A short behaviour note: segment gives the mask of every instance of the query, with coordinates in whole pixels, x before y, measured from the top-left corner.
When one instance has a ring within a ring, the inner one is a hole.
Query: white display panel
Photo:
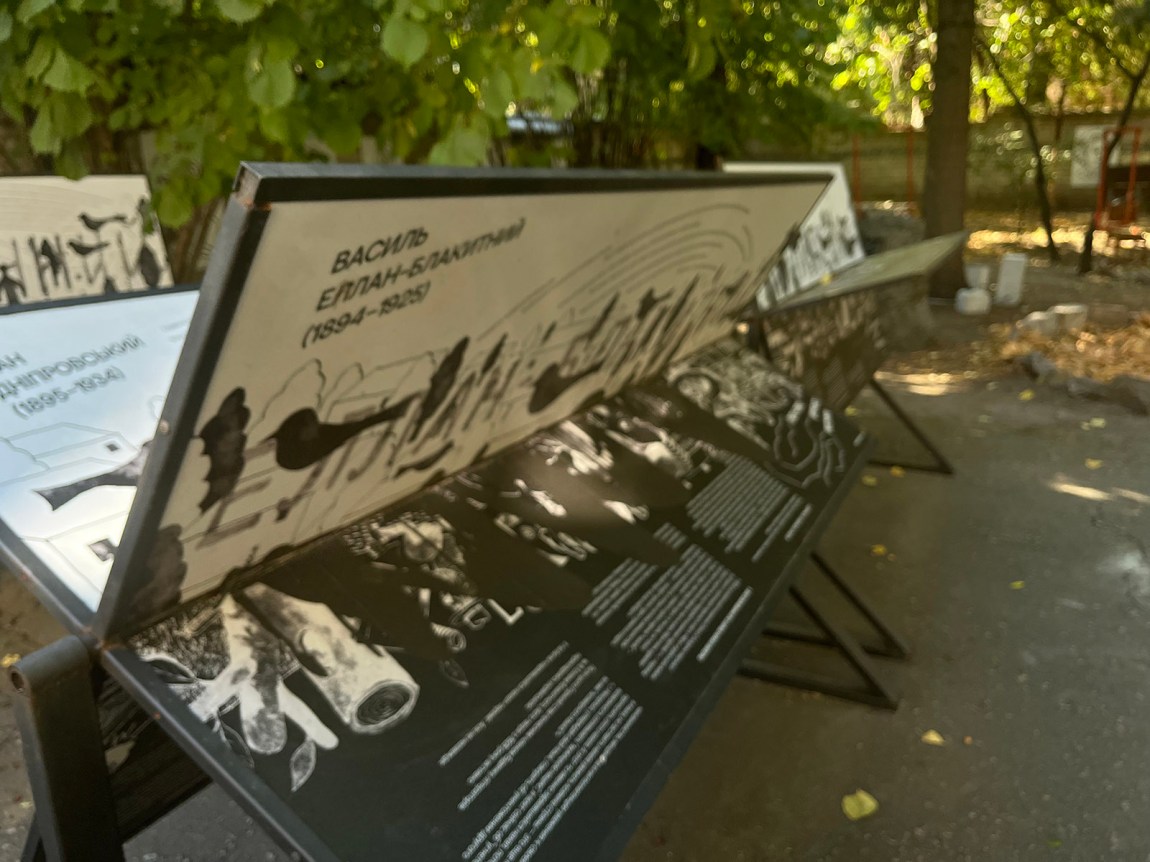
[[[229,573],[339,527],[568,415],[590,398],[611,393],[726,335],[774,264],[778,249],[819,198],[826,178],[809,181],[664,190],[273,203],[194,426],[195,433],[144,559],[160,561],[147,582],[167,596],[167,580],[185,601],[218,585]]]
[[[182,291],[0,315],[0,518],[83,603],[95,610],[105,585],[137,484],[197,299],[197,293]]]
[[[812,173],[833,175],[833,179],[823,195],[796,233],[791,235],[780,259],[756,294],[756,301],[761,311],[782,303],[821,283],[824,279],[863,259],[865,255],[858,227],[845,170],[840,163],[808,163],[756,162],[727,164],[724,169],[736,173],[792,174]]]
[[[143,176],[90,176],[76,182],[58,177],[0,177],[0,307],[48,302],[87,296],[134,292],[171,286],[173,282],[159,225],[151,211],[148,184]]]

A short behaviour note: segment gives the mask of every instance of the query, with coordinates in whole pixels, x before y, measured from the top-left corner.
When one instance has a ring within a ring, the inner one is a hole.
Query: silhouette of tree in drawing
[[[10,275],[11,264],[0,264],[0,294],[4,297],[6,305],[16,305],[21,303],[22,299],[27,293],[24,284]]]

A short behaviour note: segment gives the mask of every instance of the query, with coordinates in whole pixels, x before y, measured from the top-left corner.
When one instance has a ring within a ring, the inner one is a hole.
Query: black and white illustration
[[[771,362],[811,393],[820,396],[831,409],[842,410],[850,403],[884,361],[887,351],[887,342],[883,333],[876,291],[872,289],[846,294],[793,309],[777,309],[763,322]]]
[[[182,292],[126,299],[111,303],[37,310],[0,318],[0,518],[86,605],[96,608],[111,568],[195,302],[195,293]]]
[[[801,386],[769,365],[765,360],[730,341],[722,341],[669,368],[665,376],[670,384],[698,407],[722,420],[744,437],[771,452],[771,466],[790,483],[801,488],[814,484],[831,485],[846,468],[847,453],[835,427],[839,419],[819,397],[806,393]]]
[[[220,583],[230,573],[365,515],[569,415],[578,408],[655,373],[671,360],[723,336],[770,269],[788,227],[781,213],[806,212],[818,197],[822,183],[596,195],[550,195],[356,202],[279,204],[272,210],[196,425],[196,435],[163,515],[168,538],[179,543],[180,595],[186,600]],[[668,205],[653,210],[645,199],[662,194]],[[332,237],[328,243],[299,243],[301,237]],[[560,224],[546,209],[564,210]]]
[[[256,754],[280,760],[294,792],[308,780],[320,754],[352,735],[382,734],[401,724],[415,710],[423,684],[466,693],[474,671],[466,654],[472,638],[489,627],[512,627],[528,614],[582,608],[591,595],[585,581],[563,569],[560,561],[517,531],[505,532],[488,514],[450,505],[453,494],[445,489],[424,493],[411,506],[361,521],[304,554],[277,563],[264,581],[191,605],[135,638],[134,646],[192,711],[254,766]],[[303,686],[309,696],[294,693]]]
[[[834,274],[863,259],[865,255],[845,170],[840,163],[729,163],[723,169],[734,172],[789,173],[812,171],[833,174],[833,178],[819,202],[802,223],[788,235],[784,250],[755,296],[759,310],[766,310],[798,296]]]
[[[0,308],[89,296],[156,290],[173,284],[158,220],[152,211],[146,178],[138,176],[90,176],[76,182],[55,177],[0,178]]]

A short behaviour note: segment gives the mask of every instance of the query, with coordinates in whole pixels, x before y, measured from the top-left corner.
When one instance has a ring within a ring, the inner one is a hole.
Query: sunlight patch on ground
[[[1067,494],[1091,501],[1110,501],[1114,499],[1112,494],[1100,489],[1071,482],[1060,475],[1046,484],[1056,492]]]
[[[970,388],[970,381],[976,376],[973,372],[961,373],[941,373],[937,372],[923,373],[916,372],[906,373],[883,371],[875,376],[882,381],[895,384],[910,393],[918,395],[936,396],[965,391]]]

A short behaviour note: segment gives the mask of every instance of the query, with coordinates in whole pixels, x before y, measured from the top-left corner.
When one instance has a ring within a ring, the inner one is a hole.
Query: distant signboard
[[[790,234],[777,262],[757,292],[756,301],[762,311],[789,300],[821,283],[829,276],[863,259],[864,252],[852,203],[848,181],[843,166],[837,163],[756,163],[731,163],[724,169],[735,172],[793,174],[808,171],[822,174],[831,173],[833,179],[815,207],[800,226]]]
[[[141,176],[92,176],[76,181],[55,177],[10,177],[0,179],[0,307],[70,300],[82,297],[138,292],[171,286],[173,282],[159,226],[152,211],[146,178]]]
[[[1105,125],[1083,125],[1075,128],[1071,160],[1070,186],[1076,188],[1092,188],[1098,185],[1105,130],[1117,127]],[[1110,166],[1129,165],[1132,158],[1133,134],[1124,134],[1110,158]],[[1141,164],[1147,161],[1147,153],[1141,153],[1138,160]]]

